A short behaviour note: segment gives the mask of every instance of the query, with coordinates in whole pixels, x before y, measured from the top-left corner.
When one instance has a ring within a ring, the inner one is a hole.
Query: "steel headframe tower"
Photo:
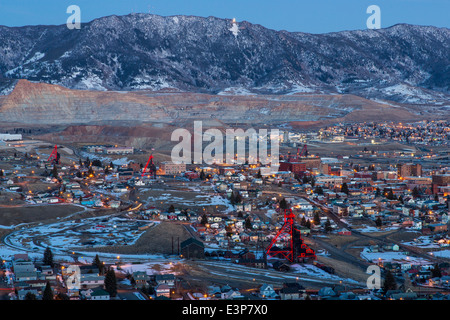
[[[305,157],[309,155],[308,154],[307,145],[305,144],[302,149],[300,153],[299,152],[299,147],[298,150],[298,154],[297,152],[298,157],[305,156]]]
[[[295,161],[301,161],[301,157],[307,157],[308,155],[307,145],[305,144],[302,149],[301,151],[299,146],[297,149],[297,152],[295,156],[290,154],[290,152],[288,152],[287,160],[292,162]]]
[[[146,171],[151,161],[152,166],[153,164],[153,155],[150,155],[150,156],[144,168],[143,167],[142,175],[140,176],[144,177]],[[152,167],[151,172],[153,174],[155,173]]]
[[[285,209],[284,216],[284,223],[282,227],[278,232],[271,242],[266,251],[267,255],[271,257],[279,257],[287,259],[289,262],[293,262],[298,261],[299,258],[316,258],[314,250],[310,249],[306,244],[304,244],[301,238],[301,232],[295,228],[294,224],[294,220],[295,216],[292,211],[292,209]],[[275,245],[279,241],[284,242],[284,247],[280,248]]]
[[[58,161],[58,158],[57,145],[55,145],[54,148],[47,161],[55,164],[56,163],[57,165]]]

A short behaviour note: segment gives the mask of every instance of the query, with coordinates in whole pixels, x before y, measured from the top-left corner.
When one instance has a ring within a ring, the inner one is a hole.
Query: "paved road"
[[[331,258],[345,262],[349,263],[359,268],[365,272],[370,263],[361,260],[352,255],[321,239],[313,236],[313,237],[310,241],[323,248],[329,253]]]
[[[194,270],[196,268],[202,271],[202,275],[196,275],[204,279],[208,279],[213,282],[219,282],[232,284],[234,282],[240,283],[244,282],[251,286],[253,284],[257,286],[263,283],[272,284],[277,287],[281,287],[284,282],[300,282],[306,287],[313,287],[320,288],[324,286],[328,286],[338,284],[344,284],[350,287],[355,287],[360,288],[366,285],[351,281],[347,281],[334,275],[324,275],[313,276],[312,273],[308,274],[297,272],[293,270],[286,272],[282,272],[271,269],[264,269],[252,268],[235,264],[230,262],[206,260],[199,260],[195,262]]]

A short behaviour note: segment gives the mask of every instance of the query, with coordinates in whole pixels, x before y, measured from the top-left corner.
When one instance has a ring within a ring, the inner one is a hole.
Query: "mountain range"
[[[387,99],[402,103],[441,103],[448,101],[450,90],[450,29],[402,24],[383,29],[346,31],[322,34],[314,34],[273,30],[246,21],[238,22],[214,17],[176,16],[165,17],[151,14],[131,14],[123,16],[107,16],[83,24],[80,30],[69,30],[66,25],[48,26],[0,27],[0,71],[3,93],[9,93],[15,83],[12,79],[27,79],[31,81],[62,85],[70,89],[129,91],[145,89],[156,90],[166,88],[215,94],[232,94],[243,95],[251,93],[274,94],[311,93],[350,93],[373,99]]]
[[[104,124],[109,121],[128,121],[180,123],[184,121],[207,120],[213,123],[284,123],[295,122],[396,120],[438,119],[449,118],[450,99],[450,29],[400,24],[385,29],[345,31],[325,34],[315,34],[272,30],[256,24],[212,17],[178,16],[165,17],[148,14],[131,14],[124,16],[107,16],[82,24],[81,29],[70,30],[66,25],[48,26],[0,27],[0,117],[3,122],[29,124]]]

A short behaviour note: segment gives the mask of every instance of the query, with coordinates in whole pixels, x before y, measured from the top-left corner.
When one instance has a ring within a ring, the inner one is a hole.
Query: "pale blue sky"
[[[82,22],[87,22],[100,17],[114,14],[123,15],[135,12],[148,12],[164,16],[176,15],[215,16],[221,18],[236,18],[238,22],[244,20],[276,30],[283,30],[316,33],[321,33],[366,28],[366,21],[369,16],[366,12],[368,5],[378,5],[381,10],[381,28],[387,27],[400,23],[437,26],[450,28],[450,0],[270,0],[131,0],[0,0],[0,25],[12,26],[35,25],[41,24],[46,25],[65,24],[69,14],[65,13],[68,6],[74,4],[80,6]]]

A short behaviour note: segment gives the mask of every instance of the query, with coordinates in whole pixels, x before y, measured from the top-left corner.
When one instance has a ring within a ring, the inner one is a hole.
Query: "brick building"
[[[162,172],[162,174],[169,175],[171,175],[181,173],[186,171],[186,164],[182,163],[180,164],[176,164],[172,162],[162,162],[160,168]]]
[[[405,164],[397,164],[398,175],[401,177],[420,176],[422,176],[422,166],[421,164],[417,164],[407,163]]]

